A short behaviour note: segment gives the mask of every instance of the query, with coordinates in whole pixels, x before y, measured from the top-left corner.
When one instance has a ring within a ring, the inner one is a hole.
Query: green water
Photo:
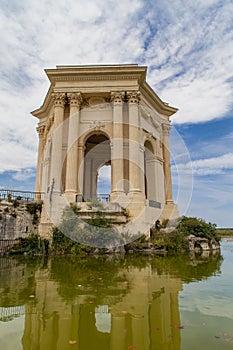
[[[201,256],[187,256],[155,257],[130,255],[125,257],[115,256],[78,258],[74,257],[37,258],[21,257],[16,258],[8,257],[0,257],[0,350],[31,349],[50,350],[55,349],[100,350],[156,350],[233,349],[233,242],[223,242],[220,254],[208,254]]]

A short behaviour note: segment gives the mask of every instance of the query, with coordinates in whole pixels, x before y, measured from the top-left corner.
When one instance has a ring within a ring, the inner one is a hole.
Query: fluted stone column
[[[92,179],[93,163],[93,159],[87,157],[86,155],[84,162],[85,162],[84,169],[85,167],[84,182],[84,197],[85,201],[87,201],[91,199],[93,194],[92,183]]]
[[[160,185],[164,183],[164,176],[163,165],[163,161],[160,157],[156,156],[155,157],[155,172],[156,190],[156,200],[161,203],[164,203],[165,199],[164,186]]]
[[[84,183],[84,155],[85,147],[83,143],[79,142],[78,145],[78,190],[77,201],[81,202],[83,199],[84,187],[83,189]]]
[[[113,105],[113,136],[111,152],[111,201],[117,200],[121,196],[124,191],[124,162],[123,139],[123,106],[124,92],[111,92],[111,98]]]
[[[78,191],[78,144],[80,116],[80,109],[82,98],[80,93],[69,93],[67,95],[70,105],[69,127],[68,136],[67,162],[66,165],[66,181],[65,192],[68,202],[75,202],[75,197]]]
[[[173,203],[172,194],[172,184],[171,177],[170,158],[169,138],[169,135],[171,127],[171,126],[166,124],[163,124],[163,150],[164,166],[165,186],[165,190],[166,202],[167,204],[172,203]]]
[[[36,181],[35,192],[37,192],[35,196],[36,201],[41,199],[41,188],[42,170],[42,163],[44,144],[44,134],[45,126],[39,126],[37,129],[37,131],[39,135],[39,139],[38,156],[37,166]]]
[[[63,132],[64,109],[65,101],[65,93],[52,93],[52,97],[54,104],[54,120],[52,140],[52,145],[51,168],[51,179],[54,193],[61,193],[62,165],[63,167],[62,160],[62,154]]]
[[[139,129],[139,111],[140,91],[127,92],[129,112],[129,174],[130,192],[141,192],[140,183],[140,170],[141,172],[140,165],[139,155],[140,150]]]
[[[156,174],[156,159],[154,155],[149,155],[151,156],[147,159],[146,160],[146,172],[147,190],[147,196],[149,200],[157,201],[157,197],[156,194],[157,188],[159,185],[157,179],[158,181]]]

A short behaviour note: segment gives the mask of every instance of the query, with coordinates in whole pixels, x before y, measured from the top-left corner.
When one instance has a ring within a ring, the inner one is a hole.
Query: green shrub
[[[27,253],[30,255],[39,254],[43,253],[43,242],[40,237],[36,234],[30,234],[28,237],[24,238],[21,237],[20,240],[19,244],[10,249],[10,253],[14,253],[16,254],[23,253]]]
[[[32,223],[33,225],[37,225],[39,221],[39,219],[42,209],[42,202],[31,202],[33,203],[28,203],[26,207],[26,210],[31,214],[33,218],[32,219]]]
[[[91,219],[86,220],[89,225],[105,228],[111,227],[111,220],[105,217],[104,213],[100,211],[97,211],[93,216]]]
[[[182,235],[187,236],[192,234],[192,235],[209,239],[213,239],[213,238],[219,241],[219,237],[217,233],[216,226],[216,224],[208,223],[207,223],[202,219],[194,217],[190,217],[182,216],[179,220],[177,227],[177,229]]]

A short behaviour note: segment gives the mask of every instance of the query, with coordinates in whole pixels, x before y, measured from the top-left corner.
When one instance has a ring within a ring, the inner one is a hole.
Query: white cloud
[[[100,168],[98,172],[99,181],[104,182],[109,182],[111,179],[111,166],[104,166]]]
[[[233,10],[233,5],[231,1],[219,2],[221,1],[203,2],[201,7],[197,2],[189,1],[178,1],[178,0],[169,5],[169,10],[164,25],[157,26],[157,33],[152,39],[151,44],[146,53],[146,59],[148,64],[153,67],[149,80],[164,100],[179,108],[179,112],[175,115],[173,119],[176,123],[197,122],[201,122],[210,120],[223,116],[232,109],[232,92],[233,50],[232,44],[233,30],[231,14]],[[166,12],[166,7],[167,1],[165,1],[162,13]]]
[[[17,172],[12,174],[12,178],[15,180],[20,181],[25,181],[35,176],[35,169],[27,168],[26,169],[22,169],[18,171]]]
[[[233,169],[233,153],[229,153],[219,156],[205,159],[201,159],[186,163],[177,164],[176,167],[178,168],[178,172],[189,174],[190,174],[191,171],[194,175],[206,176],[204,175],[213,175],[222,174],[227,171]]]

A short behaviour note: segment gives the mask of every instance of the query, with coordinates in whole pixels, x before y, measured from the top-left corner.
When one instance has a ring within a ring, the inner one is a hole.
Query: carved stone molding
[[[67,96],[70,106],[73,107],[78,106],[76,107],[80,108],[83,101],[82,97],[80,92],[74,92],[72,93],[68,93]]]
[[[82,150],[83,148],[83,151],[85,147],[84,143],[79,141],[78,144],[78,149]]]
[[[141,95],[139,91],[128,91],[127,93],[128,103],[133,104],[139,104],[140,99],[140,95]]]
[[[153,125],[155,128],[156,129],[159,131],[160,127],[160,123],[159,121],[154,119],[155,118],[156,118],[154,114],[153,113],[153,117],[149,111],[148,111],[143,107],[141,107],[140,110],[141,117],[145,119],[148,123]]]
[[[124,100],[125,92],[119,91],[115,91],[117,92],[111,92],[111,102],[113,102],[115,104],[121,104]]]
[[[98,120],[96,120],[92,122],[92,125],[90,125],[90,128],[96,130],[100,130],[100,129],[105,127],[105,124]]]
[[[53,93],[52,94],[52,99],[54,103],[54,106],[57,107],[64,107],[65,103],[65,99],[66,97],[65,93],[55,92]]]

